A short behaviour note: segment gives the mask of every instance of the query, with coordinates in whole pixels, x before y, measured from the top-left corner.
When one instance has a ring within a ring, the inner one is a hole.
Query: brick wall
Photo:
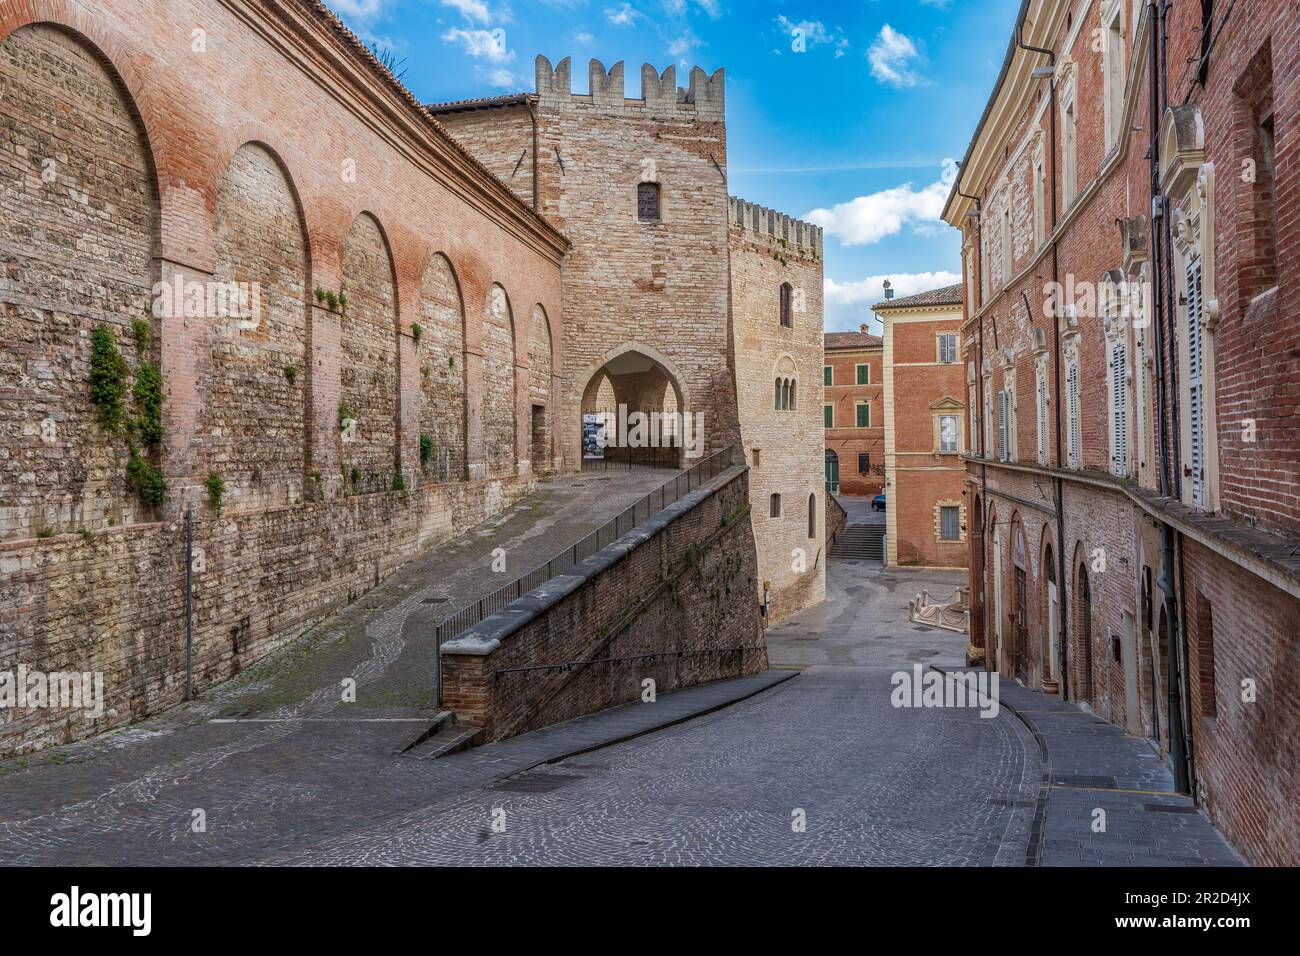
[[[659,516],[583,563],[584,573],[559,577],[443,647],[444,704],[462,721],[484,727],[486,739],[497,740],[641,697],[645,679],[654,680],[657,693],[766,669],[766,646],[754,591],[758,565],[747,518],[747,471],[733,467]]]
[[[825,446],[838,456],[840,494],[854,496],[874,496],[884,491],[884,418],[882,345],[866,348],[840,348],[827,345],[823,365],[832,367],[832,383],[825,387],[824,404],[833,405],[833,427],[825,430]],[[870,406],[869,428],[857,427],[857,405],[863,402]],[[857,368],[860,364],[868,366],[868,384],[857,384]],[[868,469],[864,472],[860,467],[861,454],[869,455]]]
[[[1160,588],[1162,520],[1174,526],[1176,606],[1187,620],[1173,623],[1173,634],[1185,634],[1198,795],[1231,840],[1254,863],[1290,863],[1300,855],[1297,809],[1284,795],[1296,787],[1295,727],[1300,720],[1300,698],[1278,690],[1294,683],[1294,633],[1281,625],[1300,612],[1300,571],[1291,548],[1297,529],[1296,357],[1286,344],[1294,338],[1295,278],[1274,267],[1297,244],[1299,167],[1294,153],[1300,22],[1293,9],[1245,0],[1223,21],[1216,6],[1213,50],[1202,76],[1196,69],[1206,34],[1199,5],[1174,5],[1167,14],[1168,101],[1200,111],[1179,140],[1171,116],[1163,117],[1159,157],[1169,193],[1176,301],[1172,336],[1178,348],[1189,338],[1182,256],[1198,255],[1217,318],[1207,323],[1207,411],[1214,425],[1207,440],[1208,512],[1192,501],[1186,359],[1165,362],[1169,451],[1179,455],[1173,506],[1158,501],[1155,329],[1120,315],[1111,323],[1084,293],[1068,297],[1077,312],[1061,317],[1062,356],[1078,356],[1081,469],[1068,468],[1068,403],[1055,387],[1056,353],[1046,282],[1095,284],[1109,270],[1119,270],[1131,281],[1149,278],[1151,207],[1147,59],[1151,25],[1134,19],[1148,8],[1122,4],[1126,112],[1107,140],[1102,52],[1093,42],[1093,16],[1066,3],[1048,4],[1025,39],[1058,51],[1058,90],[1073,87],[1077,109],[1077,201],[1065,203],[1061,141],[1046,172],[1060,187],[1054,237],[1049,194],[1021,188],[1037,149],[1050,146],[1045,85],[1033,86],[980,135],[959,187],[983,200],[979,222],[965,218],[965,200],[955,199],[947,214],[967,232],[967,274],[988,293],[968,306],[963,342],[976,381],[994,396],[1014,375],[1017,412],[1015,467],[989,460],[971,465],[968,485],[987,514],[981,548],[985,566],[971,587],[983,591],[984,641],[992,649],[1001,623],[1003,674],[1025,669],[1029,683],[1046,687],[1043,654],[1047,629],[1043,548],[1058,536],[1053,485],[1062,482],[1069,695],[1168,754],[1167,664],[1171,655]],[[1024,653],[1013,643],[1011,529],[1020,526],[1036,559],[1030,566],[1031,602]],[[1128,410],[1123,458],[1111,437],[1110,343],[1124,342],[1128,361],[1120,386]],[[1044,348],[1050,387],[1045,421],[1050,469],[1038,467],[1034,368]],[[1008,269],[1002,257],[1001,209],[1011,208],[1014,252]],[[1271,118],[1277,159],[1270,171],[1259,129]],[[1241,700],[1243,678],[1268,687],[1253,704]],[[1041,242],[1024,244],[1036,214],[1047,223]],[[1013,73],[1026,72],[1042,59],[1018,53]],[[996,567],[1002,571],[1000,622],[994,585]],[[1169,172],[1179,160],[1191,168],[1181,179]],[[1056,416],[1060,415],[1062,452],[1058,458]],[[1132,237],[1116,224],[1135,223]]]
[[[0,209],[20,242],[0,249],[0,540],[0,668],[104,670],[112,712],[96,723],[21,712],[5,729],[0,752],[66,740],[155,711],[177,700],[183,576],[178,540],[184,511],[193,507],[206,569],[195,572],[199,687],[228,676],[426,548],[486,518],[527,492],[531,448],[530,391],[513,383],[549,378],[564,345],[559,274],[566,241],[452,141],[323,8],[313,2],[246,3],[238,16],[219,0],[167,5],[131,0],[35,0],[0,6]],[[157,447],[142,447],[136,430],[102,428],[91,400],[90,342],[96,328],[110,328],[124,361],[125,413],[134,418],[145,410],[132,393],[146,360],[161,365],[163,438]],[[176,283],[256,285],[261,309],[250,321],[209,307],[155,309],[154,283]],[[164,474],[169,489],[160,508],[145,507],[124,475],[132,446]],[[214,471],[226,483],[219,518],[202,483]],[[419,468],[420,434],[428,432],[435,446],[429,468]],[[316,289],[347,295],[347,309],[319,302]],[[343,403],[358,425],[347,442],[338,421]],[[493,289],[504,290],[509,312],[490,310]],[[552,317],[545,335],[532,327],[540,316]],[[392,491],[400,462],[406,492]],[[205,42],[191,42],[195,23],[203,24]],[[132,327],[147,320],[147,343]]]

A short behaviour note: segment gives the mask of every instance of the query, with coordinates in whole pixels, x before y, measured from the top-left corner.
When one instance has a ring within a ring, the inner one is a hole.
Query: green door
[[[838,493],[839,489],[839,465],[838,456],[835,451],[828,449],[825,453],[825,482],[828,493]]]

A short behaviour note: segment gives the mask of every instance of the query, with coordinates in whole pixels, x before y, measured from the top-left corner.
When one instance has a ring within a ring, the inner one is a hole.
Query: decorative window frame
[[[1103,81],[1103,115],[1106,153],[1117,146],[1122,132],[1122,122],[1124,111],[1124,91],[1127,75],[1125,67],[1125,38],[1127,34],[1127,27],[1123,0],[1105,0],[1098,8],[1099,27],[1101,32],[1101,69]],[[1113,37],[1111,28],[1117,19],[1119,23],[1119,49],[1112,48]]]
[[[1056,80],[1061,137],[1061,194],[1062,208],[1068,210],[1078,195],[1078,109],[1076,91],[1074,61],[1067,54],[1059,61]]]
[[[985,411],[983,423],[981,452],[983,457],[992,458],[993,440],[994,414],[992,400],[992,365],[989,358],[985,357],[983,361],[982,372],[984,398],[983,403]]]
[[[870,363],[855,363],[855,370],[854,379],[855,385],[871,385]],[[858,369],[866,369],[865,381],[858,381],[859,377]]]
[[[960,363],[961,352],[960,333],[955,331],[941,331],[935,333],[935,355],[937,364],[948,365]],[[953,341],[953,359],[949,362],[944,362],[942,343],[945,337],[951,337]]]
[[[930,404],[930,409],[932,420],[932,444],[933,454],[936,458],[942,456],[959,455],[965,444],[963,437],[963,417],[964,406],[959,400],[951,396],[945,396]],[[943,451],[940,436],[940,420],[945,417],[953,417],[956,421],[957,432],[956,451]]]
[[[854,420],[853,427],[861,429],[869,429],[873,427],[871,422],[872,418],[871,409],[871,403],[869,399],[860,399],[855,401],[854,406]],[[866,407],[867,413],[867,425],[862,425],[858,424],[858,409]]]
[[[974,361],[969,361],[967,365],[968,400],[968,454],[976,450],[972,446],[981,434],[978,406],[978,384]],[[982,456],[982,447],[979,452]]]
[[[935,502],[932,514],[934,537],[937,543],[949,545],[966,543],[967,537],[967,515],[965,502],[959,499],[942,499]],[[946,507],[958,507],[958,529],[959,535],[956,539],[942,537],[942,510]]]
[[[1167,110],[1160,126],[1160,186],[1169,200],[1175,264],[1174,274],[1179,373],[1179,431],[1183,462],[1188,466],[1179,477],[1181,502],[1209,513],[1219,510],[1219,479],[1215,385],[1215,333],[1220,315],[1220,304],[1217,297],[1215,254],[1215,164],[1205,161],[1205,131],[1199,105],[1190,104]],[[1198,501],[1195,491],[1196,476],[1192,474],[1193,440],[1190,414],[1192,382],[1192,372],[1188,347],[1190,334],[1188,266],[1200,261],[1200,305],[1202,441],[1203,473],[1200,477],[1202,493]]]
[[[1062,334],[1063,380],[1066,428],[1067,466],[1072,469],[1082,469],[1082,375],[1080,363],[1079,332],[1070,331]],[[1071,375],[1075,386],[1072,395],[1070,389]]]
[[[1036,127],[1031,138],[1031,167],[1033,206],[1033,224],[1034,250],[1040,249],[1046,240],[1047,200],[1045,150],[1045,138],[1041,127]]]
[[[1002,350],[1003,374],[1003,391],[1007,394],[1006,405],[1007,416],[1006,437],[1006,460],[1013,462],[1018,461],[1018,432],[1017,428],[1018,410],[1015,356],[1014,350],[1008,347]]]
[[[1131,424],[1129,393],[1132,382],[1132,354],[1128,344],[1130,320],[1126,277],[1121,270],[1113,269],[1106,272],[1098,285],[1106,347],[1107,416],[1107,438],[1111,473],[1118,477],[1131,477],[1132,444],[1129,439]],[[1123,359],[1118,382],[1115,374],[1116,359]]]
[[[1049,415],[1050,388],[1048,374],[1050,354],[1046,344],[1046,336],[1042,329],[1034,328],[1034,377],[1035,399],[1035,447],[1037,460],[1040,465],[1047,466],[1050,461],[1049,439],[1050,435]]]

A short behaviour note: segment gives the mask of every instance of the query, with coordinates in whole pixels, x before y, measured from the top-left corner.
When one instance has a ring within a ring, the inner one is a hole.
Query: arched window
[[[817,524],[817,503],[815,494],[810,494],[808,504],[808,537],[814,540],[817,536],[816,532]]]
[[[780,324],[784,327],[792,327],[792,286],[788,283],[783,283],[780,288]]]
[[[789,387],[789,409],[793,410],[797,408],[796,396],[797,382],[794,380],[790,380]]]
[[[775,493],[770,496],[770,517],[776,518],[781,517],[781,494]]]
[[[643,182],[638,184],[637,197],[638,218],[642,221],[661,221],[660,198],[660,184],[652,182]]]
[[[782,410],[782,379],[776,379],[774,385],[774,410]]]

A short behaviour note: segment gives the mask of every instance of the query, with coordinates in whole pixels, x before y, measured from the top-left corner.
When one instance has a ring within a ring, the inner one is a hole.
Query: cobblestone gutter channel
[[[747,469],[736,465],[589,558],[442,647],[445,704],[463,722],[483,727],[485,740],[498,740],[657,692],[756,673],[767,668],[767,651],[756,595],[756,555],[749,518]]]

